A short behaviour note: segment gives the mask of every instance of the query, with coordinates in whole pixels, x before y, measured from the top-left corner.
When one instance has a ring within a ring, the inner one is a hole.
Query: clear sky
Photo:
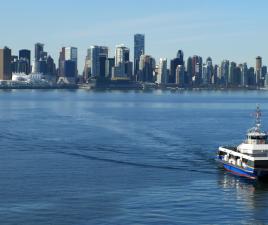
[[[157,60],[161,57],[171,58],[175,57],[177,50],[182,49],[187,57],[195,54],[200,55],[204,58],[211,56],[215,64],[224,59],[230,59],[239,63],[246,62],[254,66],[255,57],[259,55],[263,57],[264,64],[268,64],[268,0],[167,0],[163,1],[153,0],[44,0],[1,0],[0,26],[1,30],[0,37],[1,47],[8,46],[13,49],[13,54],[17,54],[18,49],[27,48],[33,50],[34,43],[41,42],[45,44],[45,48],[57,62],[59,51],[62,46],[74,46],[79,48],[79,69],[81,73],[87,48],[92,45],[107,45],[110,49],[110,54],[114,56],[114,46],[122,43],[131,48],[133,54],[133,34],[143,32],[146,36],[146,53],[154,56]]]

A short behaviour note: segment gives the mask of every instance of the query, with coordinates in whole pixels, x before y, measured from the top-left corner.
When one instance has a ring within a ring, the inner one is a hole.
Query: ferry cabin
[[[264,174],[268,173],[268,136],[266,133],[258,132],[253,132],[248,133],[246,141],[237,147],[219,147],[219,159],[223,161],[227,164],[234,166],[239,167],[253,173],[254,172],[258,172],[257,175],[261,175],[260,173]]]

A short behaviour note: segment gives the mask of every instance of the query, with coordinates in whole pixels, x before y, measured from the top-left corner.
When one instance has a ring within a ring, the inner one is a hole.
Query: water
[[[263,224],[268,223],[268,183],[253,182],[230,175],[218,167],[213,158],[219,145],[240,143],[253,120],[250,116],[258,102],[263,110],[263,124],[268,129],[268,92],[164,92],[158,91],[146,93],[138,92],[98,92],[76,91],[29,91],[0,91],[0,122],[1,126],[0,139],[0,224],[11,225],[19,224],[34,225],[39,224],[43,225],[130,224]]]

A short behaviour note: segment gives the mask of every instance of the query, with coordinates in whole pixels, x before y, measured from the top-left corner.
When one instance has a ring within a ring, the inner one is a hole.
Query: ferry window
[[[249,136],[249,139],[256,140],[266,140],[267,138],[267,136]]]
[[[248,159],[247,165],[251,167],[254,167],[254,162],[249,160]]]

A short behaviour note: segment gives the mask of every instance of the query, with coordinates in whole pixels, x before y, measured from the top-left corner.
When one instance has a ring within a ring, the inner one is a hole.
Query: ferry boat
[[[261,125],[261,111],[259,106],[257,106],[255,124],[253,128],[249,129],[246,138],[244,142],[237,146],[225,146],[219,147],[218,153],[216,158],[219,163],[228,171],[236,175],[252,179],[257,179],[264,178],[268,177],[268,133],[262,130]]]

